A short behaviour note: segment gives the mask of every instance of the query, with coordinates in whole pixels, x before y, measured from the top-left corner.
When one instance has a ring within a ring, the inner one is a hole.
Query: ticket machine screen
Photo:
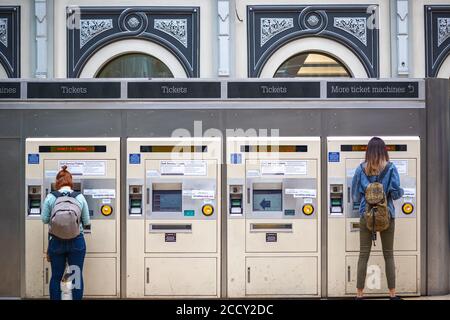
[[[253,211],[282,211],[282,190],[266,190],[261,189],[257,190],[253,190]]]
[[[152,205],[152,210],[155,212],[182,212],[182,190],[153,190]]]

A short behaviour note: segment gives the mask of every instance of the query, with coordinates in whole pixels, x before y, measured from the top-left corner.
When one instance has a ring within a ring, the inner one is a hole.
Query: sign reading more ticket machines
[[[28,138],[26,142],[26,160],[25,235],[25,266],[26,274],[25,297],[30,298],[43,298],[49,295],[49,284],[51,277],[51,270],[50,263],[45,259],[48,245],[48,225],[43,226],[41,219],[44,200],[49,193],[56,191],[55,182],[56,175],[64,164],[73,175],[74,191],[81,192],[86,199],[88,205],[91,224],[89,228],[85,228],[84,233],[87,249],[83,271],[84,281],[84,296],[89,297],[120,297],[120,158],[120,138]]]
[[[320,280],[320,211],[320,138],[283,137],[279,138],[262,138],[235,137],[227,139],[227,228],[228,232],[227,241],[228,260],[227,269],[227,280],[228,294],[229,298],[246,297],[319,297],[321,293]]]
[[[364,160],[368,141],[371,137],[329,137],[328,142],[328,249],[328,295],[332,297],[354,296],[356,292],[357,264],[360,249],[359,238],[360,219],[359,209],[360,203],[354,203],[351,196],[352,179],[356,169]],[[399,173],[401,186],[405,192],[401,199],[394,201],[396,219],[395,220],[394,255],[396,270],[396,285],[397,293],[401,295],[420,295],[420,169],[420,137],[382,137],[387,146],[391,162],[395,164]],[[381,240],[378,233],[376,246],[372,246],[371,255],[369,259],[365,293],[369,295],[379,295],[384,294],[388,291]]]
[[[127,143],[127,259],[126,294],[128,298],[158,297],[208,297],[212,298],[220,296],[220,234],[221,217],[220,190],[221,138],[128,138]]]

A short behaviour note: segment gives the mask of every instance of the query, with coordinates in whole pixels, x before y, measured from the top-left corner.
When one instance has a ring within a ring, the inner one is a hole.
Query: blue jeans
[[[83,296],[83,287],[84,287],[82,274],[83,270],[83,265],[86,252],[86,245],[84,237],[82,234],[71,240],[63,240],[53,237],[49,240],[48,253],[50,258],[52,273],[49,288],[51,300],[61,300],[61,290],[60,283],[64,275],[66,267],[66,262],[70,267],[71,265],[72,275],[77,273],[77,268],[79,271],[80,279],[74,279],[72,281],[75,285],[72,291],[72,296],[74,300],[81,300]]]

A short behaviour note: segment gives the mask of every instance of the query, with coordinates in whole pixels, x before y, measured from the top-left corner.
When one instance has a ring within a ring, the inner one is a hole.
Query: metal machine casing
[[[320,211],[320,137],[266,137],[262,138],[238,137],[229,137],[227,142],[227,286],[228,297],[319,297],[321,293],[321,281],[320,272],[321,266]]]
[[[356,168],[365,159],[365,148],[371,137],[328,137],[327,141],[328,153],[328,195],[327,199],[328,223],[328,296],[333,297],[353,296],[356,292],[356,281],[359,250],[359,204],[353,204],[351,194],[351,183]],[[420,295],[420,251],[420,185],[420,137],[382,137],[388,147],[390,159],[396,166],[400,176],[400,185],[405,190],[405,194],[401,199],[394,201],[396,219],[395,224],[394,253],[396,269],[396,290],[399,295]],[[387,294],[387,286],[381,240],[378,232],[376,246],[372,246],[366,279],[365,293],[369,295]],[[413,209],[411,213],[404,213],[402,209],[404,204],[410,204]],[[337,199],[342,199],[340,207]]]
[[[222,146],[220,138],[128,138],[127,144],[127,227],[126,298],[161,297],[170,298],[179,297],[219,297],[221,290],[221,231],[221,178]]]
[[[50,263],[45,259],[48,245],[48,225],[43,224],[41,218],[42,204],[48,193],[56,190],[54,184],[56,176],[62,165],[67,165],[72,175],[74,183],[74,190],[83,193],[88,204],[91,223],[90,229],[84,229],[84,235],[86,242],[86,254],[83,271],[84,279],[84,296],[93,298],[102,297],[120,297],[120,138],[28,138],[26,140],[25,199],[25,298],[42,298],[49,295],[49,284],[51,276],[51,270]],[[105,206],[112,209],[103,214],[101,209]]]

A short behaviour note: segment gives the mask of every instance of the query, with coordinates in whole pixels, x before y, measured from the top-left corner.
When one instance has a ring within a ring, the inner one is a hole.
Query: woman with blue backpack
[[[86,245],[83,233],[84,228],[90,225],[89,211],[87,202],[82,194],[73,190],[73,181],[71,173],[67,170],[67,166],[63,166],[56,176],[55,191],[48,194],[43,205],[42,218],[43,224],[49,224],[49,241],[47,254],[47,258],[51,264],[52,274],[49,287],[50,295],[50,300],[61,300],[61,283],[67,268],[69,272],[69,278],[73,283],[72,296],[74,300],[81,300],[83,296],[83,291],[84,285],[82,276],[84,260],[86,252]]]
[[[387,149],[384,141],[378,137],[374,137],[369,141],[366,152],[365,161],[356,169],[352,183],[352,199],[354,203],[360,203],[359,211],[360,217],[360,251],[357,269],[357,295],[356,299],[362,299],[366,279],[367,265],[373,241],[375,243],[377,232],[380,232],[388,287],[391,301],[401,299],[396,295],[394,251],[395,211],[393,201],[399,199],[403,196],[404,191],[400,186],[400,177],[397,169],[394,164],[390,161]]]

